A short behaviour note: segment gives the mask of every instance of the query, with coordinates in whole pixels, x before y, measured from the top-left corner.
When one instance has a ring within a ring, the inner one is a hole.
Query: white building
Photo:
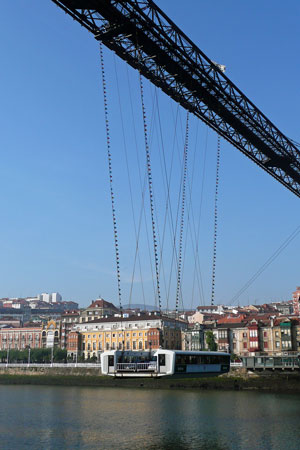
[[[49,294],[47,293],[43,293],[39,295],[38,294],[38,299],[41,301],[48,303],[57,303],[62,301],[62,296],[58,293],[53,293]]]
[[[52,299],[52,303],[57,303],[62,301],[62,296],[58,293],[52,293],[51,295]]]

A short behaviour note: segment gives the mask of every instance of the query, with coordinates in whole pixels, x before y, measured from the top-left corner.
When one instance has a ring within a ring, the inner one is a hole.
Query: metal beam
[[[295,194],[300,197],[300,152],[296,145],[281,132],[228,78],[151,0],[142,1],[134,0],[126,1],[104,0],[51,0],[91,32],[109,48],[134,68],[139,70],[147,78],[186,109],[193,113]]]

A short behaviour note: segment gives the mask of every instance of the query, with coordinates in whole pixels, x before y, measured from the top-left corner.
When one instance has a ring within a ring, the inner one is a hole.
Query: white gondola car
[[[230,354],[221,352],[166,350],[161,349],[151,352],[143,351],[121,351],[117,350],[111,351],[106,351],[101,354],[101,366],[102,374],[117,377],[149,377],[178,376],[182,377],[187,376],[193,377],[213,375],[218,375],[228,372],[230,368]]]

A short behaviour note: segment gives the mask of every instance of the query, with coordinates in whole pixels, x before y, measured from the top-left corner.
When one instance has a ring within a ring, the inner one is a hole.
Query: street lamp
[[[7,354],[7,365],[6,363],[7,367],[9,363],[9,353],[10,347],[8,343]]]
[[[30,356],[31,348],[29,344],[28,349],[28,367],[30,364]]]

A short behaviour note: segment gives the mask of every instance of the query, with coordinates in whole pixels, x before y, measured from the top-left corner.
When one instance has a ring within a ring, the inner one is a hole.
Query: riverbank
[[[236,372],[217,377],[201,378],[116,378],[99,375],[98,369],[88,369],[88,371],[81,369],[74,369],[70,372],[59,373],[55,371],[46,370],[42,373],[36,371],[29,374],[25,369],[20,373],[10,373],[8,368],[7,371],[1,370],[0,377],[0,384],[5,385],[48,385],[110,387],[125,388],[164,389],[222,390],[249,391],[248,390],[270,392],[300,393],[300,372],[289,373],[285,372],[275,373],[263,373],[252,375],[242,371]]]

